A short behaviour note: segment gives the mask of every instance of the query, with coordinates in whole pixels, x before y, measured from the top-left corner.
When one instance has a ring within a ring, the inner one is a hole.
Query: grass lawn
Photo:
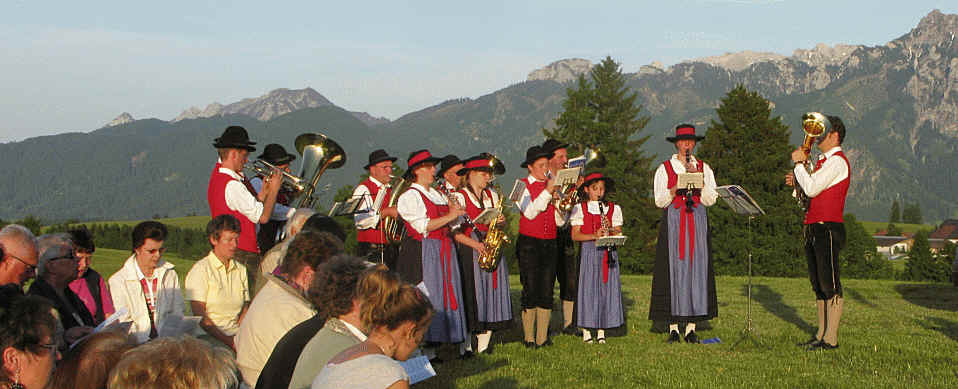
[[[463,361],[457,360],[455,348],[449,345],[440,350],[445,363],[435,366],[439,375],[419,384],[416,388],[475,388],[498,389],[521,388],[629,388],[638,387],[741,388],[845,387],[849,388],[958,387],[958,288],[945,284],[920,284],[896,281],[844,280],[846,303],[837,351],[806,352],[793,344],[807,340],[816,329],[815,304],[807,279],[753,277],[751,313],[756,343],[747,338],[741,343],[748,305],[746,277],[717,277],[719,317],[699,327],[700,339],[719,337],[722,343],[709,345],[665,344],[666,334],[650,332],[651,322],[647,320],[651,276],[643,275],[622,277],[627,316],[626,336],[609,338],[607,345],[585,345],[579,337],[555,336],[554,346],[534,351],[522,347],[518,316],[518,299],[521,288],[517,276],[511,277],[515,322],[514,329],[494,334],[494,353]],[[93,265],[106,278],[119,269],[130,252],[121,250],[97,249]],[[175,264],[181,281],[196,259],[165,255],[165,259]],[[552,328],[560,328],[561,312],[553,313]]]

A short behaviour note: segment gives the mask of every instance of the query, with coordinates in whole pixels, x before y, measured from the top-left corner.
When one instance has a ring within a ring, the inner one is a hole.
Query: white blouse
[[[656,206],[660,208],[666,207],[674,200],[668,188],[668,176],[664,164],[660,164],[657,169],[654,176],[654,197]],[[714,205],[718,198],[717,187],[715,180],[713,171],[708,164],[703,162],[704,186],[701,191],[701,202],[706,206]],[[685,165],[680,161],[677,154],[673,154],[671,159],[668,162],[676,174],[686,173]],[[693,164],[698,164],[697,159],[692,155],[690,159]]]
[[[432,202],[437,205],[447,205],[447,200],[440,192],[430,187],[426,188],[419,184],[415,183],[410,186],[410,189],[404,192],[399,198],[397,205],[397,210],[401,217],[421,235],[428,234],[427,225],[430,220],[427,215],[427,210],[420,193],[425,193],[426,197]]]
[[[571,215],[569,221],[572,226],[580,226],[584,225],[584,215],[582,210],[581,203],[575,205],[571,212]],[[612,227],[619,227],[623,225],[623,215],[619,205],[615,203],[612,218]],[[599,201],[590,201],[587,203],[589,213],[594,214],[600,214]],[[601,213],[604,217],[608,212],[608,208],[603,208]],[[608,203],[604,203],[603,207],[607,207]]]

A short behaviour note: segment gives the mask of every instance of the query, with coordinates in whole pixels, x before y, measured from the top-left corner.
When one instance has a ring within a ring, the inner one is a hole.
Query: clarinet
[[[686,189],[685,202],[686,208],[688,212],[693,212],[693,208],[694,204],[693,199],[693,190],[694,188],[690,183]],[[691,166],[690,154],[690,150],[686,150],[685,154],[687,166]]]

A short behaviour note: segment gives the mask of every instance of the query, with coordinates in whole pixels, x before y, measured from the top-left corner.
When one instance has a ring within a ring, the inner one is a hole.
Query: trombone
[[[277,169],[282,175],[282,187],[290,191],[299,192],[305,188],[301,178],[285,171],[272,164],[261,159],[258,159],[252,162],[248,162],[244,167],[248,170],[252,171],[261,176],[268,177],[272,174],[273,169]]]

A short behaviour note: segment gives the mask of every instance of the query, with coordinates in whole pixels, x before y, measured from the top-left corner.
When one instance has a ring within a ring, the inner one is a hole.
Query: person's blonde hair
[[[188,336],[174,338],[159,338],[126,352],[111,373],[108,383],[108,389],[183,389],[202,388],[207,389],[232,388],[238,386],[237,368],[235,360],[230,351],[221,347],[215,347],[204,341]]]
[[[410,321],[416,324],[417,328],[423,328],[428,325],[434,312],[432,305],[426,296],[417,288],[400,280],[398,274],[390,271],[384,266],[379,265],[367,270],[361,278],[357,286],[357,297],[361,298],[360,319],[363,326],[370,332],[380,327],[384,327],[388,330],[394,330],[404,323]]]
[[[105,387],[111,371],[125,353],[136,346],[135,340],[124,332],[108,330],[91,335],[66,352],[55,370],[49,387],[54,388],[97,389]]]

